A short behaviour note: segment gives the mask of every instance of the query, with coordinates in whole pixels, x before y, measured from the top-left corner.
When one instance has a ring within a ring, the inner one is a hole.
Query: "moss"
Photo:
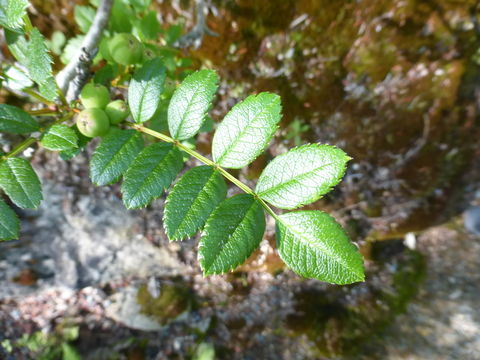
[[[190,309],[192,304],[192,295],[187,287],[173,282],[162,282],[158,296],[153,297],[146,284],[140,287],[137,294],[137,301],[141,308],[141,313],[142,313],[155,319],[162,324],[165,324],[179,316]]]
[[[404,312],[408,304],[414,297],[425,274],[425,263],[424,258],[420,253],[403,248],[399,252],[397,243],[391,243],[393,248],[384,253],[383,263],[377,262],[378,268],[374,270],[376,275],[367,276],[368,282],[350,286],[347,291],[338,287],[331,287],[320,289],[307,288],[295,293],[296,305],[295,313],[289,315],[286,320],[287,327],[293,336],[305,334],[315,343],[320,356],[344,356],[357,353],[384,330],[394,319],[398,314]],[[391,257],[385,262],[387,256]]]

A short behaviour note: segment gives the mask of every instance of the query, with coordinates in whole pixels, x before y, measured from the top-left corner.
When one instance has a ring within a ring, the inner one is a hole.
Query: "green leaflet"
[[[200,264],[203,271],[204,275],[219,274],[227,272],[234,269],[248,258],[259,245],[263,237],[265,229],[265,218],[263,210],[261,206],[251,195],[245,194],[239,194],[227,199],[221,203],[208,219],[199,246],[198,255]]]
[[[269,163],[260,176],[256,188],[256,193],[264,200],[279,208],[286,209],[292,209],[312,203],[330,191],[332,187],[339,183],[345,172],[346,165],[350,158],[340,149],[330,145],[308,144],[293,149],[284,154],[278,156]]]
[[[214,135],[212,149],[213,158],[216,163],[227,168],[241,168],[248,165],[262,152],[268,144],[277,128],[277,125],[281,117],[281,104],[279,95],[264,92],[257,95],[252,95],[248,97],[243,101],[234,106],[219,125]]]
[[[152,40],[156,40],[160,31],[161,31],[161,27],[159,22],[157,18],[157,13],[154,11],[150,11],[145,14],[141,20],[139,20],[135,27],[137,30],[142,41]]]
[[[154,114],[159,106],[160,96],[162,92],[166,74],[166,70],[160,58],[155,58],[146,62],[145,62],[143,66],[135,72],[128,88],[128,100],[130,109],[133,117],[136,123],[142,123],[149,120]]]
[[[9,105],[5,104],[0,104],[0,131],[10,132],[16,134],[22,134],[34,132],[39,130],[39,126],[33,117],[24,111],[14,106]]]
[[[0,240],[7,240],[18,239],[19,235],[19,221],[18,217],[14,211],[0,198]]]
[[[21,158],[8,158],[0,163],[0,187],[10,198],[16,205],[22,208],[37,208],[42,199],[42,194],[41,185],[37,175],[36,174],[28,161]]]
[[[39,85],[40,93],[46,98],[51,101],[55,99],[57,90],[55,80],[52,74],[52,59],[50,55],[44,38],[37,28],[33,28],[30,34],[30,40],[28,43],[28,55],[25,65],[29,71],[30,76],[33,81]]]
[[[8,45],[9,50],[18,61],[22,64],[26,66],[27,62],[28,54],[28,42],[23,34],[17,33],[13,31],[7,30],[9,29],[4,29],[5,38]]]
[[[71,128],[66,125],[60,124],[51,126],[42,138],[41,143],[44,147],[50,150],[57,151],[69,150],[78,148],[78,138],[75,130]]]
[[[28,5],[28,0],[0,0],[0,25],[6,28],[11,30],[20,31],[24,23],[23,21],[23,17],[26,13],[26,9]]]
[[[141,151],[136,158],[124,176],[124,181],[122,185],[123,201],[127,208],[139,208],[147,206],[152,200],[161,196],[165,189],[169,187],[183,166],[182,156],[180,151],[171,144],[161,143],[154,143]]]
[[[100,186],[114,183],[123,175],[137,155],[143,147],[143,139],[140,133],[133,130],[121,130],[117,128],[112,128],[100,144],[96,149],[92,157],[90,165],[90,175],[94,184]]]
[[[82,33],[87,33],[92,23],[96,13],[95,9],[89,6],[76,5],[74,9],[74,17],[75,21],[80,29]]]
[[[211,213],[226,196],[227,191],[227,187],[222,175],[209,166],[200,166],[191,169],[185,173],[175,185],[167,198],[164,213],[164,225],[167,235],[170,240],[183,240],[192,236],[199,230],[202,229]]]
[[[218,75],[212,70],[200,70],[186,77],[181,84],[175,91],[170,102],[168,109],[168,121],[170,133],[174,139],[184,140],[192,137],[197,134],[203,124],[208,110],[211,105],[213,98],[218,86]]]
[[[355,246],[349,241],[348,237],[340,225],[329,215],[320,211],[299,211],[280,215],[277,224],[276,234],[278,251],[282,259],[293,271],[302,276],[340,285],[363,281],[364,277],[363,262],[362,257]]]
[[[79,132],[79,131],[76,125],[71,129],[74,131],[77,138],[78,139],[76,148],[67,149],[60,152],[60,157],[64,160],[66,161],[71,159],[80,153],[92,139],[83,135],[83,134]]]
[[[28,69],[29,76],[34,82],[38,84],[40,92],[47,100],[54,101],[57,95],[57,89],[55,80],[52,74],[52,59],[50,55],[44,38],[37,28],[33,28],[29,35],[29,41],[21,34],[5,29],[5,36],[9,49],[17,60]]]

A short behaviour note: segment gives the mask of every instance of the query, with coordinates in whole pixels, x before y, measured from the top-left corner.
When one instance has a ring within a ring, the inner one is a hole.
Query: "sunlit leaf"
[[[253,196],[245,194],[239,194],[227,199],[221,203],[208,219],[199,246],[198,255],[200,264],[203,271],[204,275],[219,274],[227,272],[234,269],[248,258],[259,245],[263,237],[265,229],[265,217],[262,207]]]
[[[42,195],[41,185],[37,175],[28,161],[21,158],[8,158],[0,163],[0,187],[10,198],[16,205],[22,208],[37,208],[43,198]]]
[[[170,240],[181,240],[193,236],[198,230],[202,229],[206,221],[212,212],[225,197],[227,192],[227,187],[222,175],[209,166],[200,166],[192,169],[185,173],[175,185],[167,198],[164,214],[164,221],[166,232]]]
[[[213,140],[212,150],[214,161],[221,166],[228,168],[241,168],[252,162],[267,146],[277,128],[277,125],[281,117],[281,105],[279,95],[264,92],[257,95],[253,95],[248,97],[243,101],[234,106],[219,125],[215,133]]]
[[[282,259],[293,271],[302,276],[336,284],[348,284],[364,280],[363,260],[358,250],[350,241],[341,226],[329,215],[320,211],[299,211],[280,215],[277,221],[277,230],[276,234],[278,251]]]

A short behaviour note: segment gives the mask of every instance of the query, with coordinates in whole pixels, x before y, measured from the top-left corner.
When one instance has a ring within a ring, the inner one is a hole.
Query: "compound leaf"
[[[192,137],[197,134],[204,122],[208,110],[211,105],[213,98],[218,86],[218,75],[212,70],[200,70],[186,77],[181,84],[175,91],[170,102],[168,109],[168,121],[170,133],[174,139],[184,140]]]
[[[122,185],[123,201],[127,208],[139,208],[147,206],[152,200],[161,196],[165,189],[169,187],[183,166],[183,162],[181,152],[171,144],[161,143],[155,143],[142,150],[135,159],[130,167],[127,171],[124,177],[124,181]]]
[[[52,59],[50,55],[44,38],[37,28],[33,28],[30,34],[30,40],[28,43],[28,55],[25,65],[29,71],[30,76],[33,81],[39,85],[40,93],[46,98],[51,101],[55,99],[57,90],[55,81],[52,74]]]
[[[277,128],[277,125],[281,117],[281,106],[280,97],[275,94],[265,92],[257,95],[252,95],[248,97],[243,101],[234,106],[219,125],[216,131],[213,139],[212,152],[214,160],[217,164],[227,168],[241,168],[252,162],[265,149]]]
[[[340,225],[329,215],[320,211],[300,211],[280,215],[277,221],[276,236],[278,250],[281,258],[293,271],[302,276],[340,285],[347,284],[364,280],[363,260],[356,247],[349,241],[348,237]]]
[[[308,144],[293,149],[284,154],[278,156],[269,163],[262,173],[256,187],[257,194],[264,200],[279,208],[286,209],[293,209],[313,202],[330,191],[332,187],[339,183],[345,172],[346,164],[350,158],[340,149],[330,145]]]
[[[60,151],[74,149],[78,148],[78,138],[75,130],[65,125],[62,124],[52,125],[44,135],[40,143],[46,148],[53,151]]]
[[[37,208],[42,199],[42,194],[41,185],[38,177],[30,164],[27,160],[20,158],[9,158],[0,163],[0,187],[10,198],[16,205],[22,208]]]
[[[22,134],[34,132],[39,130],[39,126],[32,116],[17,107],[5,104],[0,104],[0,131],[3,131],[16,134]]]
[[[265,219],[263,210],[260,204],[255,200],[253,196],[246,194],[238,194],[222,202],[211,215],[207,221],[203,235],[200,241],[198,255],[200,264],[203,271],[204,275],[219,274],[224,273],[235,268],[246,260],[260,244],[265,230]]]
[[[121,130],[117,128],[112,128],[96,149],[92,157],[90,165],[90,175],[93,182],[97,185],[102,186],[116,182],[127,169],[143,147],[143,139],[141,134],[134,130]]]
[[[17,31],[21,30],[24,23],[23,21],[23,17],[26,13],[26,9],[28,5],[28,0],[0,0],[0,25],[8,29]]]
[[[162,92],[166,74],[166,70],[160,58],[155,58],[146,62],[145,62],[143,66],[135,72],[128,88],[128,100],[130,109],[135,122],[140,123],[150,120],[158,108],[160,100],[160,96]]]
[[[166,233],[170,240],[182,240],[192,236],[205,225],[205,223],[212,212],[226,196],[227,191],[227,187],[222,175],[209,166],[198,166],[186,172],[175,185],[167,198],[164,213],[164,221]]]
[[[18,239],[19,235],[19,221],[18,217],[14,211],[0,198],[0,240],[7,240]]]

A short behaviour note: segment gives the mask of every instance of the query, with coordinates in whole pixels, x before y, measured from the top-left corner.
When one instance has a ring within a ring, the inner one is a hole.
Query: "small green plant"
[[[78,339],[79,334],[79,330],[77,326],[60,325],[53,333],[48,334],[41,331],[37,331],[32,334],[25,334],[19,339],[15,341],[6,340],[0,344],[2,345],[7,352],[11,353],[14,348],[26,348],[35,359],[42,360],[53,360],[57,359],[70,360],[80,360],[81,358],[74,346],[70,343]]]
[[[78,102],[67,102],[57,89],[51,70],[51,60],[42,36],[29,22],[25,10],[27,1],[9,0],[0,21],[5,28],[8,46],[19,62],[28,69],[30,79],[38,85],[39,93],[30,88],[25,90],[47,105],[46,109],[28,113],[19,108],[4,104],[0,104],[0,130],[17,134],[41,133],[40,144],[48,149],[61,152],[64,158],[72,157],[96,135],[102,138],[91,159],[90,174],[93,183],[100,186],[113,184],[123,179],[121,189],[124,205],[130,209],[144,208],[167,191],[164,215],[165,230],[171,242],[185,240],[202,231],[197,254],[204,275],[222,274],[237,268],[258,248],[266,228],[265,214],[269,214],[276,221],[276,241],[280,256],[289,267],[299,275],[337,284],[347,284],[364,280],[363,259],[340,225],[329,214],[314,210],[295,211],[279,214],[271,208],[293,210],[315,202],[340,182],[350,158],[340,149],[330,145],[308,144],[296,147],[272,160],[262,172],[255,189],[248,187],[226,169],[243,169],[264,152],[277,129],[281,118],[281,101],[278,95],[266,92],[249,96],[234,106],[219,124],[213,137],[211,158],[202,155],[188,144],[203,129],[220,80],[214,70],[204,69],[190,74],[176,88],[170,85],[175,78],[168,69],[169,56],[161,56],[158,47],[153,47],[150,56],[140,57],[130,47],[141,48],[151,44],[124,35],[122,30],[112,37],[105,60],[120,71],[108,84],[119,93],[128,86],[126,97],[131,118],[125,119],[128,113],[121,103],[109,104],[111,93],[98,86],[88,83],[80,97],[85,110],[80,109]],[[40,181],[28,161],[18,156],[29,146],[38,141],[37,137],[31,136],[2,157],[0,164],[0,187],[15,205],[21,208],[37,208],[42,198]],[[0,238],[4,240],[19,238],[19,221],[15,213],[4,201],[0,200]],[[194,157],[202,165],[189,170],[175,182],[184,165],[185,158]],[[244,192],[227,198],[226,179]],[[159,131],[159,118],[166,120],[165,131]],[[44,121],[39,117],[47,114],[55,120]],[[71,120],[77,112],[77,126],[71,125]],[[38,52],[34,62],[30,61],[33,51]],[[117,21],[114,8],[112,22]],[[56,103],[57,98],[63,99],[62,103]]]

